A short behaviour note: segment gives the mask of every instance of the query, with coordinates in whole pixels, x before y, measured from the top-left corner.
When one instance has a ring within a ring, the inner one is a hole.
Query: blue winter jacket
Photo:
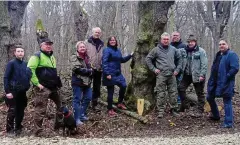
[[[239,69],[239,59],[238,55],[234,52],[230,50],[228,50],[222,54],[222,57],[219,63],[219,66],[217,74],[216,75],[214,71],[217,66],[217,62],[216,59],[218,55],[221,55],[221,51],[217,53],[212,66],[211,71],[210,77],[208,81],[208,86],[207,91],[208,89],[208,95],[212,96],[223,97],[221,96],[228,97],[232,97],[234,94],[235,76],[237,73]]]
[[[102,61],[103,75],[103,85],[106,86],[116,85],[118,83],[124,83],[125,80],[122,75],[121,70],[121,63],[125,63],[133,56],[129,55],[125,57],[122,57],[122,55],[120,49],[111,47],[106,47],[103,51]],[[111,75],[112,79],[110,80],[109,81],[106,77],[109,75]]]

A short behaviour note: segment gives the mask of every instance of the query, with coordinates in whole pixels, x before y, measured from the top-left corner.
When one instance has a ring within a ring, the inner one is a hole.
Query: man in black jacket
[[[24,111],[27,105],[27,101],[26,92],[30,87],[30,79],[32,74],[30,69],[28,68],[27,67],[27,63],[23,61],[24,53],[24,49],[19,45],[14,46],[15,49],[14,54],[16,58],[15,58],[8,63],[6,69],[4,76],[4,87],[6,95],[5,100],[5,102],[8,107],[7,121],[6,128],[7,133],[13,133],[15,132],[17,136],[21,132],[23,127],[22,124],[21,125],[24,115]],[[15,120],[15,125],[14,123]]]
[[[178,49],[181,48],[185,48],[186,46],[187,45],[183,43],[181,39],[180,34],[180,33],[176,31],[172,33],[172,40],[171,45]]]
[[[181,39],[180,33],[176,31],[172,33],[172,42],[170,44],[176,48],[178,49],[183,48],[187,47],[185,46],[187,45],[183,43]],[[176,76],[177,82],[178,86],[179,85],[182,78],[181,77],[181,73],[183,72],[181,72]],[[179,105],[181,103],[179,94],[177,98],[178,102]]]

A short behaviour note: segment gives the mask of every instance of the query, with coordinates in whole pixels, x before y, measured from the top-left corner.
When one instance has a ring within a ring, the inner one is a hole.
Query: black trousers
[[[193,83],[192,78],[192,76],[188,75],[184,75],[182,81],[180,83],[178,90],[180,98],[182,103],[181,105],[184,106],[186,105],[186,90],[192,82],[197,96],[198,98],[198,108],[202,113],[204,110],[205,99],[204,92],[204,87],[205,81],[196,83]]]
[[[13,98],[11,99],[9,99],[5,97],[5,102],[8,107],[7,119],[7,123],[6,128],[7,132],[14,130],[14,120],[15,122],[15,130],[18,130],[22,128],[22,126],[21,124],[24,117],[24,111],[27,105],[27,99],[26,92],[14,92],[16,93],[11,93],[13,94]]]
[[[114,90],[114,86],[107,86],[108,95],[107,100],[108,104],[107,108],[108,110],[112,109],[113,99]],[[124,96],[126,91],[126,87],[124,86],[118,85],[118,87],[120,87],[119,93],[118,104],[123,102]]]
[[[93,107],[97,106],[97,102],[99,97],[100,97],[101,84],[102,78],[102,73],[103,72],[99,71],[94,70],[93,79],[93,88],[92,103],[92,107]]]

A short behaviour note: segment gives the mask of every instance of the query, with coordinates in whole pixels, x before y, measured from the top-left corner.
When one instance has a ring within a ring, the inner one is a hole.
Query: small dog
[[[68,135],[73,135],[77,134],[77,129],[76,122],[72,114],[68,109],[67,107],[61,107],[61,111],[63,115],[63,122],[62,126],[63,130],[63,134],[64,136],[66,132],[67,134]],[[67,129],[67,130],[64,129],[68,128]]]

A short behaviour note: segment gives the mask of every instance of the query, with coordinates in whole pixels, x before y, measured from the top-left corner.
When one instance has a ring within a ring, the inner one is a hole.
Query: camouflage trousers
[[[177,90],[177,86],[176,77],[174,76],[163,76],[161,73],[157,75],[156,81],[156,85],[155,89],[157,101],[157,107],[159,114],[163,114],[166,106],[167,101],[170,101],[168,102],[169,104],[171,109],[177,109],[178,105],[177,102],[177,98],[176,96],[178,95]],[[168,92],[168,95],[166,95],[166,92]]]
[[[37,134],[43,131],[42,126],[43,120],[46,114],[47,109],[48,99],[51,99],[56,105],[56,110],[55,125],[58,121],[59,123],[60,116],[58,115],[61,107],[61,99],[57,91],[58,90],[53,91],[49,90],[50,89],[44,88],[44,89],[40,91],[41,90],[37,87],[34,87],[33,90],[34,95],[33,97],[35,109],[34,117],[34,131],[35,135],[39,135]]]

